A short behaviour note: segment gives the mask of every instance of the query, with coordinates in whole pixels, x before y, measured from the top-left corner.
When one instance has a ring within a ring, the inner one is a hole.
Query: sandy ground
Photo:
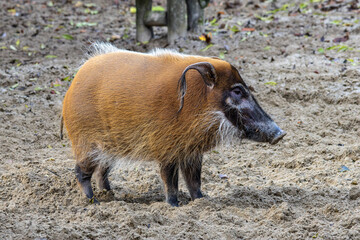
[[[166,28],[155,28],[156,39],[147,44],[136,44],[134,27],[135,17],[129,10],[135,1],[102,1],[94,1],[95,6],[77,4],[73,1],[0,1],[0,8],[0,239],[317,239],[360,239],[360,86],[360,15],[358,1],[331,1],[311,3],[305,6],[299,1],[292,2],[288,8],[284,7],[285,1],[275,1],[215,1],[206,9],[207,31],[211,31],[213,46],[202,52],[206,44],[193,35],[170,46],[166,45]],[[171,207],[165,202],[157,165],[148,164],[113,170],[110,176],[113,193],[96,193],[102,204],[90,205],[77,187],[73,171],[74,161],[68,139],[59,140],[61,102],[73,76],[81,62],[84,47],[93,40],[110,41],[117,47],[144,52],[156,47],[174,48],[185,53],[223,57],[238,68],[248,84],[254,87],[256,96],[263,107],[288,134],[280,144],[272,145],[244,141],[240,144],[222,147],[206,154],[202,173],[204,198],[192,203],[182,180],[180,186],[180,208]],[[220,11],[224,12],[215,24],[209,23]],[[218,174],[226,174],[228,179],[221,179]],[[275,9],[284,10],[273,13],[266,13]],[[250,33],[242,28],[255,28]]]

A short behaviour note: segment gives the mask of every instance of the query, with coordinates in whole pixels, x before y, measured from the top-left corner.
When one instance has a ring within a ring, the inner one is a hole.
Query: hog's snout
[[[269,142],[271,143],[269,144],[275,144],[279,142],[287,133],[281,129],[279,127],[278,130],[273,137]]]
[[[256,122],[252,125],[248,126],[245,126],[245,135],[247,139],[253,140],[259,142],[267,142],[271,144],[275,144],[279,142],[287,133],[277,126],[277,124],[270,119],[270,121],[262,122]]]

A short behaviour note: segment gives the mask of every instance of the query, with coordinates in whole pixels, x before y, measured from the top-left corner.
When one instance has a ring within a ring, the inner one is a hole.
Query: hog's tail
[[[64,120],[63,116],[61,116],[61,120],[60,133],[60,139],[63,140],[63,124],[64,126],[63,120]]]

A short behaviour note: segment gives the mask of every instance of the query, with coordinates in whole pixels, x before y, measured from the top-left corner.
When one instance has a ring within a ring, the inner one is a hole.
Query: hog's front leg
[[[198,198],[202,198],[203,196],[201,192],[201,178],[202,160],[202,156],[200,155],[181,164],[181,169],[183,177],[185,181],[190,194],[192,200],[194,200]]]
[[[85,194],[91,204],[92,203],[99,204],[98,200],[95,198],[93,192],[91,184],[91,178],[94,171],[94,167],[90,166],[88,165],[90,164],[84,164],[84,162],[80,162],[82,163],[77,163],[75,167],[75,172],[77,181],[80,186],[82,190]]]

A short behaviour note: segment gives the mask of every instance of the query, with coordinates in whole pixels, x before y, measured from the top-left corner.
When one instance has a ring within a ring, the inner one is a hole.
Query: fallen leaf
[[[152,11],[157,12],[163,12],[166,10],[161,6],[153,6],[152,9]]]
[[[46,55],[45,58],[52,59],[53,58],[57,58],[57,56],[55,55]]]
[[[96,7],[96,4],[94,3],[85,3],[84,6],[88,8],[92,8]]]
[[[273,86],[277,85],[277,83],[273,81],[268,81],[270,82],[266,82],[265,85],[269,85]]]
[[[220,52],[219,55],[220,60],[221,59],[225,59],[225,53],[224,52]]]
[[[114,34],[110,37],[110,41],[112,42],[121,38],[119,35]]]
[[[74,5],[74,7],[82,7],[83,6],[83,2],[79,1],[77,1]]]
[[[136,12],[136,7],[130,7],[130,13],[135,14]]]
[[[291,6],[294,4],[288,5],[290,4],[284,4],[281,8],[275,9],[271,11],[266,12],[269,13],[274,14],[280,11],[284,11],[288,10],[289,6]]]
[[[85,14],[89,14],[94,15],[98,14],[98,11],[96,10],[91,10],[90,8],[86,8],[84,11]]]
[[[208,44],[210,44],[212,39],[212,34],[211,32],[207,34],[204,33],[200,36],[199,37],[200,40],[203,41],[204,41]]]
[[[218,19],[214,18],[208,23],[212,26],[216,26],[219,24],[216,24],[217,20]]]
[[[337,50],[338,52],[343,51],[352,50],[354,49],[346,45],[336,45],[331,47],[330,47],[325,50]]]
[[[242,31],[252,32],[255,31],[255,28],[242,28],[241,32]]]
[[[19,83],[17,83],[13,85],[9,88],[13,90],[18,87]]]
[[[63,34],[62,37],[67,40],[72,40],[75,38],[71,35],[67,34]]]
[[[54,82],[52,82],[50,86],[53,87],[58,87],[62,85],[61,81],[59,79],[55,80]]]
[[[333,24],[338,25],[340,25],[342,22],[340,20],[335,20],[330,22]]]
[[[86,27],[91,26],[95,26],[98,24],[95,22],[78,22],[77,24],[76,22],[76,27]]]
[[[70,76],[68,76],[64,78],[63,77],[62,81],[71,81],[71,80]]]
[[[124,33],[122,37],[122,39],[128,39],[130,36],[126,33]]]
[[[209,49],[209,48],[213,46],[213,44],[210,44],[208,45],[204,48],[199,51],[205,51]]]
[[[230,30],[235,33],[239,32],[240,31],[238,27],[235,25],[233,26],[232,26]]]
[[[340,37],[333,39],[333,42],[336,43],[345,42],[349,40],[349,34],[348,31],[344,37]]]
[[[299,5],[300,9],[303,9],[307,7],[309,3],[307,2],[303,3],[302,3]]]
[[[220,12],[217,12],[217,18],[220,19],[221,19],[221,15],[224,15],[226,13],[222,11],[218,11]]]
[[[8,13],[9,13],[13,16],[17,15],[16,10],[17,9],[8,9]]]
[[[254,16],[262,21],[269,22],[269,21],[273,21],[274,20],[274,16],[272,15],[271,15],[268,17],[262,17],[258,15],[256,15]]]
[[[351,64],[351,65],[356,66],[357,64],[354,59],[349,58],[345,60],[349,61]]]

